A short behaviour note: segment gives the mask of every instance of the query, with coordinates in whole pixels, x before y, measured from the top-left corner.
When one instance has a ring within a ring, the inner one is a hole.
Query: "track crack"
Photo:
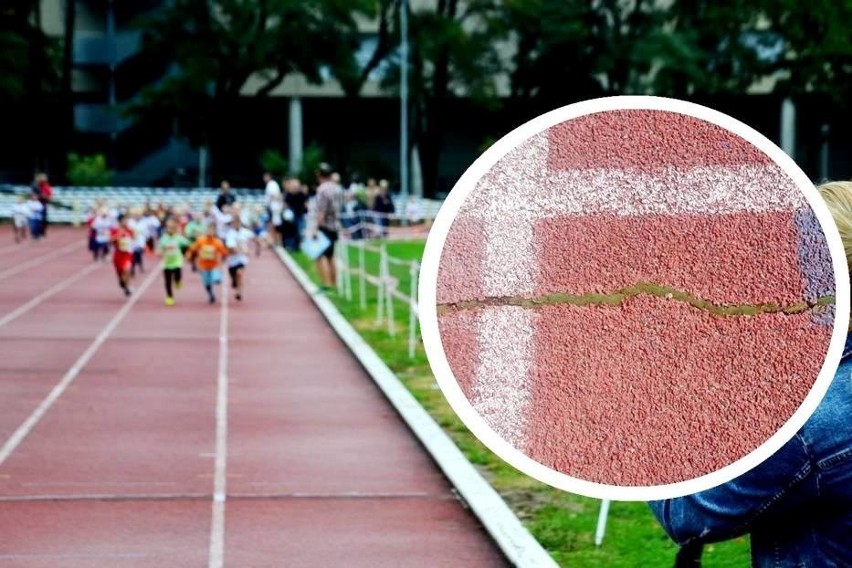
[[[609,294],[597,293],[573,294],[569,292],[557,292],[536,297],[516,296],[489,297],[482,300],[477,300],[438,304],[437,311],[438,315],[460,311],[497,306],[511,306],[529,309],[536,309],[556,305],[595,306],[618,306],[630,298],[642,295],[652,296],[685,303],[716,316],[726,317],[737,316],[753,316],[769,314],[793,315],[835,304],[836,296],[832,295],[822,296],[813,301],[803,301],[786,304],[770,303],[720,304],[694,295],[686,291],[655,283],[642,281]]]

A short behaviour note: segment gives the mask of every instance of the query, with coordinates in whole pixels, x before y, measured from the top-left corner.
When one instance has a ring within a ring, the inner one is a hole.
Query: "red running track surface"
[[[78,279],[0,327],[0,442],[8,455],[0,466],[0,565],[18,567],[207,566],[210,560],[216,445],[221,305],[208,305],[198,277],[188,272],[175,307],[164,307],[161,276],[149,273],[135,278],[141,295],[84,364],[69,385],[16,447],[8,442],[126,304],[108,263],[79,275],[89,264],[83,231],[53,228],[47,242],[0,250],[0,273],[76,241],[80,246],[0,280],[0,318],[70,278]],[[223,472],[227,487],[221,549],[225,566],[494,566],[506,563],[485,532],[454,495],[449,484],[275,256],[266,252],[249,265],[245,302],[227,303],[227,461]]]

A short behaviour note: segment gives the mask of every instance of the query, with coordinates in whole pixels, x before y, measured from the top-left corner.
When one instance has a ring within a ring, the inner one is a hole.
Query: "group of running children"
[[[243,299],[245,272],[251,249],[259,256],[266,234],[264,222],[261,215],[254,214],[236,204],[223,206],[221,210],[214,204],[207,204],[203,211],[194,212],[188,207],[176,208],[137,208],[126,210],[109,207],[100,201],[91,208],[85,223],[89,229],[89,248],[95,261],[106,261],[110,250],[119,285],[127,297],[132,294],[131,282],[137,272],[144,272],[144,260],[147,255],[160,257],[162,261],[166,297],[165,305],[175,305],[175,291],[182,287],[184,264],[188,261],[193,272],[198,272],[211,304],[216,302],[215,286],[222,282],[221,267],[226,263],[237,302]]]

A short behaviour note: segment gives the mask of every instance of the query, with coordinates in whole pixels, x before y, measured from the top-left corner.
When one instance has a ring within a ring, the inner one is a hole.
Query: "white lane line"
[[[307,293],[329,323],[388,399],[417,438],[436,462],[460,496],[514,566],[532,566],[546,568],[556,568],[557,564],[548,553],[524,526],[502,498],[470,462],[449,437],[405,387],[387,365],[345,319],[327,297],[318,295],[318,288],[285,250],[279,247],[275,252],[299,284]]]
[[[39,256],[0,273],[0,279],[4,279],[34,267],[38,266],[75,248],[84,246],[79,242],[72,242],[65,246],[54,250],[52,252]]]
[[[216,432],[213,499],[209,554],[209,568],[222,568],[224,564],[225,504],[226,496],[227,436],[228,374],[228,291],[222,290],[222,295],[219,336],[218,386],[216,412]]]
[[[104,559],[108,558],[125,559],[132,559],[148,557],[148,553],[135,553],[130,552],[126,553],[33,553],[29,554],[25,553],[0,554],[0,560],[48,559]]]
[[[1,247],[0,248],[0,254],[1,254],[7,251],[15,249],[22,250],[25,245],[26,247],[28,243],[16,243],[14,244]]]
[[[0,449],[0,466],[4,463],[12,453],[30,433],[50,408],[72,383],[101,346],[105,342],[161,271],[157,268],[145,280],[140,287],[108,323],[100,333],[62,378],[59,382],[25,421],[18,428]]]
[[[54,295],[67,288],[98,268],[103,264],[98,263],[96,264],[90,264],[72,276],[44,291],[13,311],[0,318],[0,328],[27,312]]]

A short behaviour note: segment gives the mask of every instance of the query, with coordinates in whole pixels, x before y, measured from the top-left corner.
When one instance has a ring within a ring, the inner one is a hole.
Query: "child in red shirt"
[[[120,286],[128,298],[132,294],[132,290],[129,285],[133,260],[134,231],[128,227],[128,217],[122,213],[118,218],[119,226],[111,230],[110,240],[113,245],[114,249],[113,263],[117,274]]]

